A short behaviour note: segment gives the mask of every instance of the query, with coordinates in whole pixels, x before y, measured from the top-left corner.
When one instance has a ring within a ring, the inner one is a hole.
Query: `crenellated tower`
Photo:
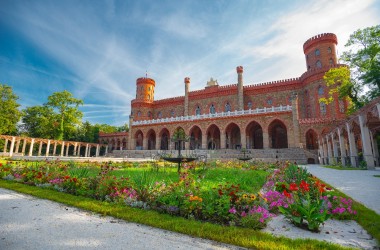
[[[303,48],[305,56],[306,62],[307,71],[320,68],[327,66],[332,66],[337,64],[337,59],[336,46],[338,42],[335,34],[331,33],[324,33],[315,36],[309,39],[304,43]]]
[[[131,115],[133,118],[133,120],[152,119],[152,107],[154,100],[154,93],[155,83],[154,79],[144,77],[136,79],[136,97],[132,102],[132,110]]]

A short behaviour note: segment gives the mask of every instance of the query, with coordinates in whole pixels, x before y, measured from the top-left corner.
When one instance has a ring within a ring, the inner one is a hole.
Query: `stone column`
[[[205,131],[204,133],[206,134],[202,134],[202,149],[207,149],[207,135]]]
[[[9,152],[9,156],[12,157],[13,155],[14,148],[15,142],[15,137],[12,137],[11,144]]]
[[[46,151],[46,157],[50,156],[49,155],[50,147],[50,143],[51,143],[49,139],[47,144]]]
[[[328,154],[327,143],[325,138],[322,138],[322,144],[324,155],[324,164],[327,165],[328,163],[328,158],[329,158]]]
[[[221,143],[221,149],[226,149],[226,137],[224,132],[223,131],[220,135]]]
[[[263,129],[263,149],[268,149],[269,147],[269,135],[267,131],[265,131],[265,133]]]
[[[4,147],[3,152],[6,153],[7,151],[8,143],[8,139],[5,139]]]
[[[241,131],[241,147],[242,149],[246,149],[246,144],[247,146],[246,140],[246,136],[245,131]]]
[[[35,139],[33,137],[30,144],[29,153],[28,157],[29,156],[32,156],[33,152],[34,143]]]
[[[19,150],[21,139],[18,139],[16,144],[15,153],[19,153]]]
[[[374,156],[376,160],[376,164],[377,162],[376,166],[380,166],[379,158],[379,154],[377,141],[372,134],[371,132],[372,146],[373,150],[374,148]]]
[[[22,152],[23,157],[25,154],[26,147],[27,141],[25,138],[23,141]]]
[[[89,157],[87,156],[88,154],[88,144],[86,144],[85,153],[85,157]]]
[[[77,144],[79,143],[75,142],[74,145],[73,156],[77,156]]]
[[[42,148],[43,143],[41,140],[39,144],[38,156],[41,156]]]
[[[363,115],[359,115],[359,120],[361,132],[361,136],[363,149],[364,158],[367,164],[368,169],[373,169],[375,168],[374,157],[371,146],[370,136],[369,134],[369,130],[365,122],[365,118]]]
[[[238,110],[243,110],[244,108],[244,104],[243,83],[243,67],[241,66],[239,66],[235,69],[237,70],[238,78],[237,88],[238,96]]]
[[[357,149],[355,140],[354,135],[352,132],[350,125],[347,122],[346,124],[347,131],[348,133],[348,137],[350,152],[351,164],[353,167],[357,167],[356,161],[357,153]]]
[[[331,133],[331,139],[333,150],[333,156],[336,163],[338,163],[338,150],[337,143],[334,137],[334,135],[335,134]]]
[[[91,150],[92,146],[90,145],[88,145],[88,153],[87,157],[91,157]]]
[[[143,138],[143,150],[147,150],[148,148],[148,139],[145,135]]]
[[[190,141],[185,141],[185,150],[189,150],[190,148]]]
[[[133,117],[131,114],[129,117],[129,129],[130,127],[128,134],[128,144],[129,144],[127,148],[127,149],[131,150],[135,150],[135,141],[133,139],[132,134],[133,128],[132,130],[133,122]]]
[[[342,165],[346,166],[346,160],[345,162],[346,155],[345,144],[344,137],[342,133],[342,131],[339,127],[337,128],[338,132],[339,142],[340,146],[341,158]]]
[[[66,142],[62,141],[61,150],[60,156],[63,157],[64,151],[64,147],[65,143]]]
[[[159,136],[157,136],[156,141],[155,149],[158,150],[160,150],[161,141],[161,137]]]
[[[300,134],[299,121],[298,102],[298,97],[297,93],[293,93],[291,98],[292,108],[292,115],[293,127],[293,131],[294,145],[290,145],[288,146],[299,147],[300,143]],[[289,134],[288,132],[287,134]]]
[[[109,146],[105,147],[105,156],[108,152],[108,147]]]
[[[68,155],[70,144],[68,143],[66,147],[66,151],[65,156],[68,157]]]
[[[81,144],[79,143],[77,152],[77,156],[80,157],[81,156],[80,153],[81,148]]]

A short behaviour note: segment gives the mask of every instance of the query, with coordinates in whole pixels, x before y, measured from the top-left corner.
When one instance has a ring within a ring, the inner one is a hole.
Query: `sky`
[[[211,77],[218,80],[219,85],[235,84],[237,80],[236,66],[243,65],[245,85],[297,77],[307,70],[302,45],[309,38],[321,33],[335,33],[338,37],[338,56],[346,50],[344,46],[350,35],[356,30],[380,24],[380,0],[322,0],[314,1],[292,0],[185,0],[181,1],[171,0],[114,0],[64,0],[0,0],[0,83],[11,86],[22,108],[44,104],[51,93],[66,90],[85,102],[80,108],[84,115],[83,121],[119,126],[128,122],[131,109],[130,104],[135,95],[137,78],[147,76],[156,80],[155,100],[184,95],[184,77],[191,77],[190,91],[203,89]]]

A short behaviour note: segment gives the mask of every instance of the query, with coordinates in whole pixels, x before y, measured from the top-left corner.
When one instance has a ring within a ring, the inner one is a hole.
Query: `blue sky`
[[[236,65],[244,66],[244,81],[245,85],[300,76],[306,69],[302,46],[307,39],[320,33],[332,32],[338,36],[338,54],[342,52],[349,35],[358,29],[380,24],[380,1],[368,0],[339,0],[298,1],[282,0],[273,1],[249,0],[238,0],[140,1],[54,0],[0,0],[0,82],[12,86],[15,93],[20,97],[19,102],[23,107],[43,104],[53,92],[67,90],[84,101],[84,119],[94,123],[105,123],[113,125],[121,125],[127,122],[130,111],[130,102],[135,96],[135,81],[146,74],[156,81],[155,100],[184,94],[184,77],[191,77],[191,90],[203,89],[210,77],[218,80],[220,85],[233,84],[237,82]]]

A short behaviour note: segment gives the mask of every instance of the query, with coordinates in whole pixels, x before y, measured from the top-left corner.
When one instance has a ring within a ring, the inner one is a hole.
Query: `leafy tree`
[[[117,127],[117,131],[120,132],[128,132],[129,130],[129,128],[128,123],[125,123],[124,125]]]
[[[324,79],[327,85],[330,89],[328,98],[321,98],[320,101],[329,104],[334,100],[334,94],[336,93],[339,99],[343,99],[347,98],[352,102],[352,106],[347,111],[351,112],[361,107],[367,102],[380,95],[380,25],[369,27],[362,30],[358,30],[353,33],[345,45],[349,50],[343,53],[342,60],[349,67],[332,68],[325,74]],[[366,91],[368,90],[367,94],[363,95]]]
[[[56,135],[56,139],[60,140],[64,140],[64,134],[67,138],[75,132],[75,125],[80,125],[83,113],[78,109],[79,105],[83,104],[83,101],[75,98],[73,96],[71,93],[65,90],[65,91],[52,93],[52,95],[48,97],[48,102],[44,105],[52,108],[56,111],[58,111],[59,119],[58,118],[59,123],[59,127]]]
[[[14,94],[12,88],[9,86],[4,84],[0,84],[0,92],[1,96],[0,103],[0,134],[13,134],[17,132],[17,123],[20,119],[22,114],[18,109],[20,105],[17,102],[18,96]]]
[[[24,115],[22,119],[23,124],[22,127],[27,133],[29,137],[51,138],[55,137],[58,125],[58,117],[54,112],[52,108],[45,106],[34,106],[28,107],[24,110]]]

